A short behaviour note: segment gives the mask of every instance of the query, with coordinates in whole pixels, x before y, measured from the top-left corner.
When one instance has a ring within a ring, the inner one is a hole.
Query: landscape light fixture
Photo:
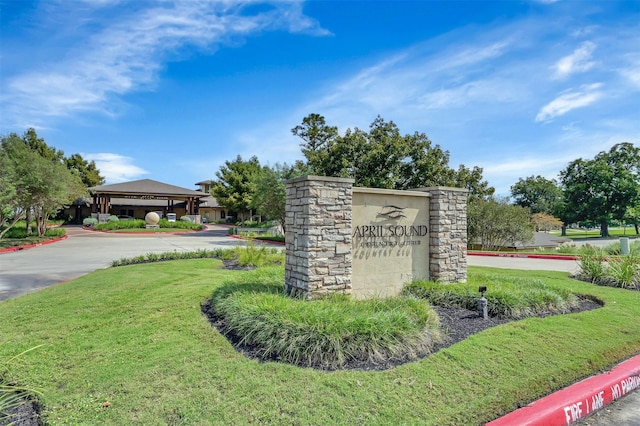
[[[481,293],[481,297],[478,300],[478,312],[479,316],[486,320],[488,317],[487,299],[484,297],[484,293],[488,290],[486,286],[479,286],[479,292]]]

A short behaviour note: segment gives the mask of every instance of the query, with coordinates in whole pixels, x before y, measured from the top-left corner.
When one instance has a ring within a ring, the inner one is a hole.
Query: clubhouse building
[[[127,218],[143,219],[150,212],[156,212],[165,218],[168,213],[174,213],[176,217],[189,216],[197,223],[225,220],[229,216],[229,212],[218,204],[216,198],[210,195],[211,180],[195,183],[199,188],[195,190],[180,187],[149,179],[114,184],[89,187],[91,197],[78,200],[71,206],[65,210],[66,217],[72,217],[72,222],[81,223],[84,218],[93,216],[103,221],[111,215]]]

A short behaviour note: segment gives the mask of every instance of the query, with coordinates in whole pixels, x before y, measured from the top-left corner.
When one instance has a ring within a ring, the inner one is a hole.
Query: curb
[[[542,426],[569,425],[578,421],[618,399],[640,388],[640,355],[636,355],[612,368],[611,370],[596,376],[592,376],[534,402],[486,424],[486,426],[507,426],[511,425],[528,426]]]
[[[518,258],[548,259],[553,260],[579,260],[579,256],[567,255],[556,255],[534,254],[528,254],[506,253],[480,252],[468,252],[467,254],[471,256],[503,257]]]
[[[28,249],[53,243],[58,242],[64,240],[68,238],[68,235],[64,235],[64,236],[50,240],[38,243],[28,245],[12,247],[4,249],[0,249],[0,253],[12,252],[17,251]]]

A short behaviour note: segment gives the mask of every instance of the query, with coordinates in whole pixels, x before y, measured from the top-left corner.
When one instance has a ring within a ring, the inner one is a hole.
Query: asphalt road
[[[245,244],[227,236],[227,228],[218,226],[210,226],[207,231],[187,234],[153,234],[149,235],[137,234],[112,234],[88,231],[78,227],[67,227],[68,239],[59,242],[30,249],[0,254],[0,310],[2,306],[1,301],[15,297],[82,276],[95,270],[108,267],[113,260],[150,253],[160,253],[170,251],[192,251],[198,249],[209,249],[229,247]],[[633,392],[582,421],[581,425],[590,426],[616,425],[621,426],[640,426],[640,392]],[[469,265],[486,266],[511,269],[540,270],[551,270],[572,273],[577,272],[578,266],[577,261],[495,257],[468,256]]]

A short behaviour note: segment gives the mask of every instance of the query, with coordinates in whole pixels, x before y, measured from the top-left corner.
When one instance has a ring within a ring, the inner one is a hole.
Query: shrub
[[[188,252],[177,252],[151,253],[145,255],[141,255],[131,258],[123,258],[112,261],[111,266],[114,267],[123,266],[142,263],[147,263],[160,261],[192,259],[207,258],[230,259],[237,257],[237,256],[232,249],[224,249],[204,250],[205,249]]]
[[[240,223],[241,226],[251,228],[256,227],[260,224],[256,221],[248,220],[245,221]]]
[[[60,237],[65,236],[66,232],[64,228],[48,228],[45,233],[45,236],[50,237]]]
[[[185,222],[192,223],[193,221],[190,217],[186,216],[182,216],[180,219],[180,221]]]
[[[244,283],[232,282],[215,292],[212,297],[212,313],[221,319],[222,331],[227,335],[237,337],[238,343],[255,348],[261,359],[275,359],[301,366],[334,369],[365,361],[382,364],[390,362],[410,360],[431,352],[433,345],[441,339],[437,314],[426,303],[414,298],[399,298],[355,300],[343,295],[335,295],[323,299],[308,301],[286,296],[283,292],[280,273],[275,275],[278,279],[274,282],[269,271],[277,268],[261,268],[244,276]]]
[[[83,225],[85,226],[92,227],[97,225],[98,223],[98,222],[97,218],[92,217],[88,217],[84,219],[83,220]]]
[[[111,221],[105,223],[101,223],[96,225],[96,229],[101,230],[107,230],[130,229],[139,229],[145,227],[145,221],[140,219],[135,219],[133,220]]]
[[[117,216],[113,215],[112,215],[108,217],[108,222],[119,222],[119,218]]]
[[[158,224],[162,228],[184,229],[187,230],[198,230],[202,229],[202,225],[197,224],[190,222],[181,220],[174,222],[170,222],[166,219],[161,219]]]

